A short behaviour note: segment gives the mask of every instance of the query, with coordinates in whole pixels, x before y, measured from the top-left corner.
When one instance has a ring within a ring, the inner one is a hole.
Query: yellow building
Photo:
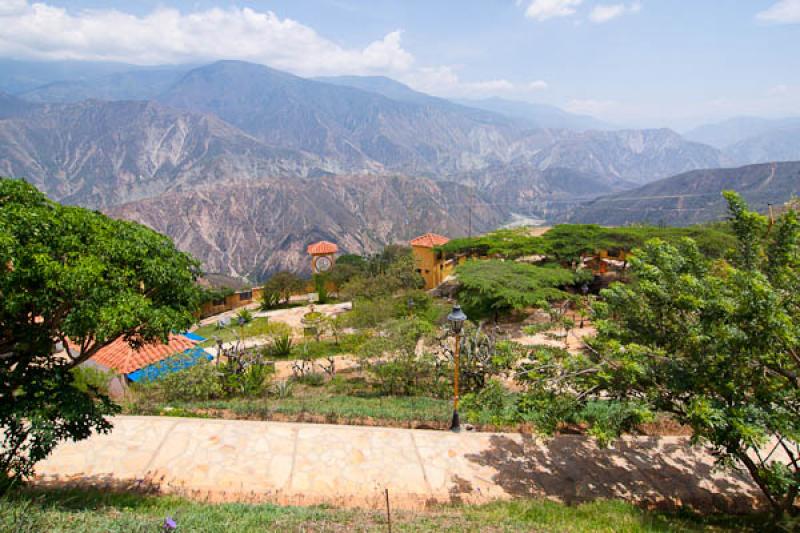
[[[435,247],[443,245],[450,241],[444,236],[428,233],[411,240],[409,243],[412,248],[416,271],[422,276],[425,282],[425,289],[429,290],[434,288],[441,284],[447,277],[451,275],[455,267],[456,262],[452,259],[447,259],[441,254],[437,253]]]

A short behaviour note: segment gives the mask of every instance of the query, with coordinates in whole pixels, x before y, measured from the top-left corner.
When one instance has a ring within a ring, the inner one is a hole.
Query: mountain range
[[[463,236],[472,220],[474,232],[499,225],[514,214],[557,220],[584,202],[689,171],[732,166],[743,157],[759,160],[780,148],[788,158],[796,153],[800,138],[783,135],[762,145],[746,137],[723,149],[687,139],[669,129],[613,130],[599,121],[546,106],[498,100],[455,102],[421,93],[389,78],[353,76],[307,79],[259,65],[237,61],[222,61],[207,65],[116,70],[104,64],[95,75],[81,70],[73,77],[32,86],[14,78],[15,94],[0,94],[0,175],[27,178],[55,200],[96,208],[145,223],[167,234],[204,261],[209,270],[260,278],[278,269],[305,266],[304,244],[317,237],[337,241],[344,251],[369,252],[391,241],[408,239],[427,230]],[[14,65],[14,72],[44,73]],[[269,218],[280,212],[282,223]]]
[[[723,190],[736,190],[756,211],[767,212],[769,204],[781,205],[791,198],[800,194],[800,161],[750,165],[737,168],[695,170],[648,184],[641,187],[597,198],[577,208],[569,218],[570,222],[622,225],[637,223],[663,224],[680,226],[724,219],[726,212],[726,204],[721,194]]]
[[[343,251],[362,254],[376,251],[386,244],[401,241],[432,230],[449,235],[465,234],[470,223],[476,233],[494,229],[506,220],[508,212],[490,205],[479,197],[472,197],[468,189],[455,183],[397,176],[328,176],[314,179],[268,180],[231,185],[226,184],[169,194],[105,209],[112,216],[135,220],[171,236],[179,247],[203,259],[207,269],[258,280],[277,270],[309,271],[310,263],[305,250],[307,244],[319,240],[335,241]]]

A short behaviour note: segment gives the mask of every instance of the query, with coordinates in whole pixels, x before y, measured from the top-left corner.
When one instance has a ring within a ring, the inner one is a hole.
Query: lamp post
[[[467,317],[458,304],[455,304],[447,319],[450,327],[450,331],[454,334],[455,338],[454,363],[454,389],[453,412],[451,427],[452,432],[460,430],[460,421],[458,413],[459,387],[459,379],[460,369],[459,365],[460,345],[460,334]]]
[[[409,316],[410,319],[413,315],[413,311],[415,303],[414,302],[413,298],[409,297],[407,301],[407,305]]]

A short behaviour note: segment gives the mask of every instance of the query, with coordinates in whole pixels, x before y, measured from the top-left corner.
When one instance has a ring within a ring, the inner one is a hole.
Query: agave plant
[[[293,342],[291,336],[286,333],[273,337],[271,345],[269,347],[269,355],[278,358],[282,358],[290,356],[292,352]]]

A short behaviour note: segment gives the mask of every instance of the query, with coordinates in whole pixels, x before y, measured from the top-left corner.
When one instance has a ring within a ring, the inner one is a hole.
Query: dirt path
[[[547,442],[521,434],[464,433],[387,428],[180,418],[119,416],[114,419],[114,429],[109,435],[95,435],[84,441],[62,444],[38,468],[40,484],[144,485],[165,492],[211,501],[268,501],[283,504],[325,504],[350,507],[382,508],[385,487],[395,508],[419,509],[431,503],[480,502],[518,497],[545,497],[568,502],[588,501],[600,498],[619,498],[652,505],[678,504],[729,511],[748,510],[760,503],[759,493],[747,478],[714,470],[712,455],[681,437],[633,437],[619,440],[609,449],[599,449],[593,441],[581,436],[561,436]]]

